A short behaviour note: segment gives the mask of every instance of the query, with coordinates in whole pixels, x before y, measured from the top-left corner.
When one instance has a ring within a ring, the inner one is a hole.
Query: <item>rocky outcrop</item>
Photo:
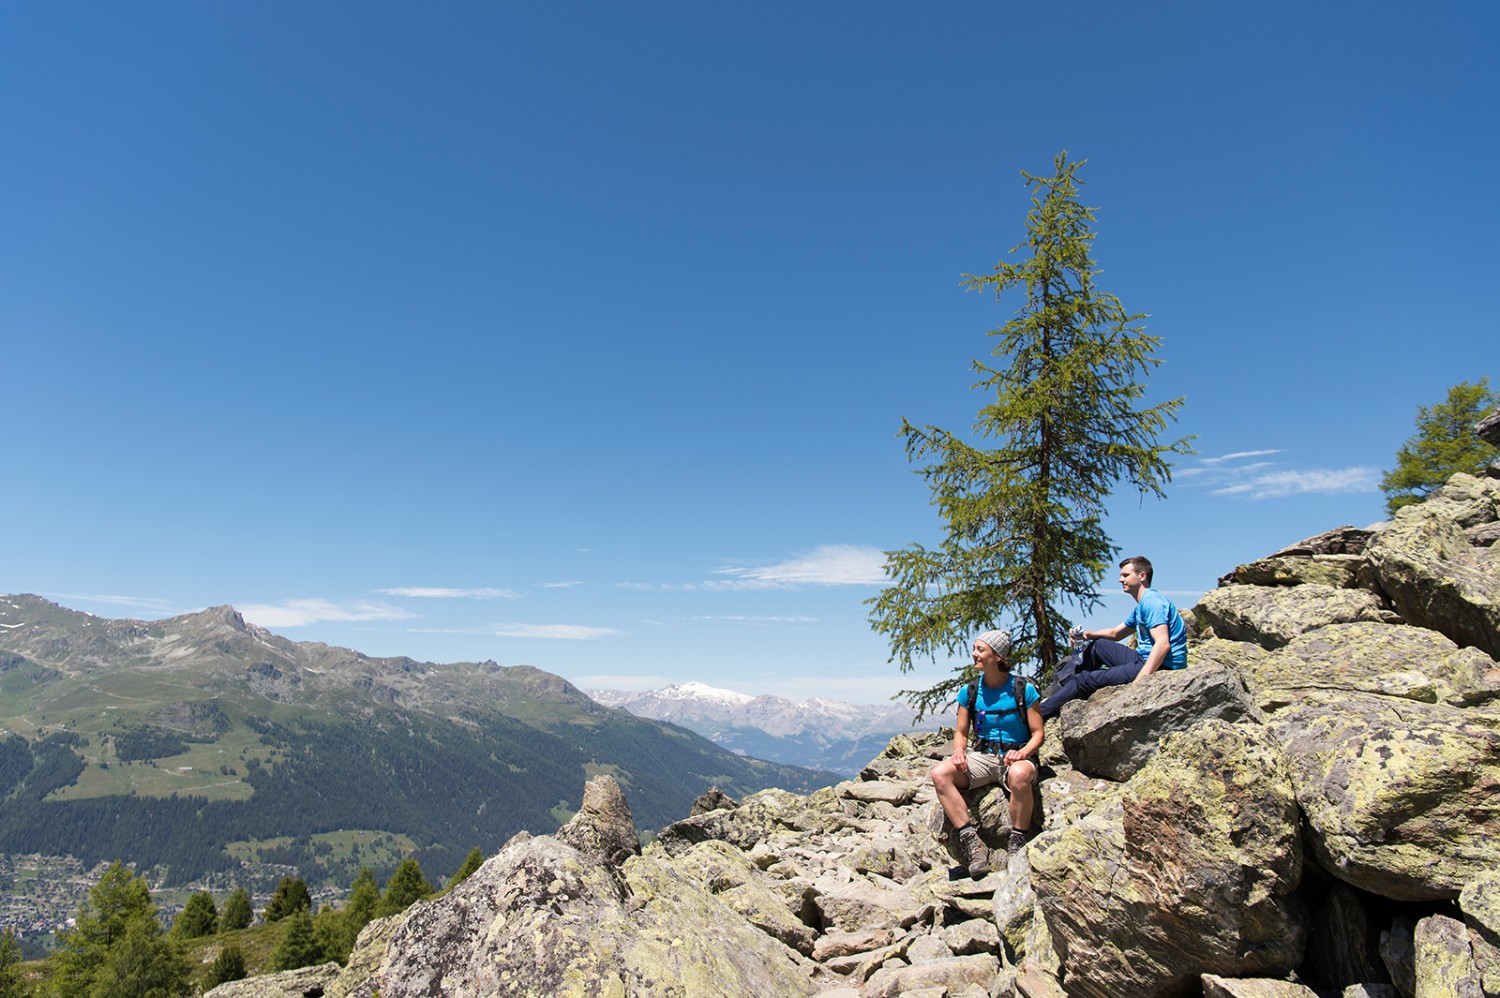
[[[951,731],[898,737],[854,779],[805,796],[773,789],[737,801],[713,791],[642,849],[621,788],[607,777],[589,784],[580,812],[554,836],[518,836],[452,892],[368,928],[328,996],[653,995],[778,995],[1045,998],[1240,996],[1244,998],[1500,996],[1500,692],[1500,577],[1486,531],[1500,533],[1500,481],[1459,476],[1425,503],[1369,529],[1339,528],[1237,569],[1195,609],[1191,667],[1074,702],[1049,724],[1041,758],[1039,834],[1007,865],[1008,806],[995,787],[969,794],[972,818],[994,852],[992,873],[976,882],[953,857],[927,771],[948,753]]]

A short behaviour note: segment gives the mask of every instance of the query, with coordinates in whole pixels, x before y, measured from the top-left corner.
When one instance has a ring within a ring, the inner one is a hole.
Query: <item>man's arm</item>
[[[1081,631],[1083,640],[1097,639],[1101,638],[1118,641],[1130,633],[1131,629],[1124,622],[1115,627]]]
[[[1151,627],[1150,632],[1153,643],[1151,650],[1133,682],[1140,682],[1156,671],[1161,666],[1168,656],[1170,649],[1169,628],[1165,622]]]

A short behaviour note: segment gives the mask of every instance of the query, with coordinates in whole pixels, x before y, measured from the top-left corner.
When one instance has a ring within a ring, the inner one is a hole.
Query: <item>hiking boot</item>
[[[971,878],[976,880],[985,876],[989,871],[989,852],[973,826],[966,826],[958,834],[958,846]]]
[[[1007,845],[1007,864],[1023,851],[1031,836],[1029,831],[1011,829]]]

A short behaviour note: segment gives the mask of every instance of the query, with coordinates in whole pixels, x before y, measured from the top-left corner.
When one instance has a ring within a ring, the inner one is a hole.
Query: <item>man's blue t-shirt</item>
[[[1030,728],[1017,710],[1014,692],[1014,677],[1008,675],[1001,687],[989,687],[980,679],[975,708],[975,729],[979,738],[1023,745],[1031,736]],[[1024,695],[1028,709],[1041,699],[1034,686],[1026,682]],[[967,709],[969,685],[965,684],[957,692],[954,702]]]
[[[1161,667],[1171,669],[1181,669],[1187,665],[1187,644],[1185,624],[1174,605],[1154,589],[1145,589],[1124,625],[1135,628],[1137,639],[1137,651],[1143,659],[1148,658],[1154,644],[1150,631],[1154,627],[1164,624],[1168,626],[1169,652]]]

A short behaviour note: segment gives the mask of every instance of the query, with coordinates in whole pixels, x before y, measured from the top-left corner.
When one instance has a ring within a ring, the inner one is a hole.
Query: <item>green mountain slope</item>
[[[474,845],[492,852],[517,831],[550,832],[578,806],[585,779],[601,772],[612,773],[627,790],[638,826],[653,829],[685,815],[693,798],[714,784],[735,796],[772,785],[805,792],[839,777],[737,756],[684,729],[600,706],[560,678],[528,666],[501,667],[492,662],[438,665],[401,658],[372,658],[348,649],[290,641],[247,623],[229,606],[155,622],[101,619],[25,594],[0,600],[0,851],[74,855],[86,863],[119,858],[162,870],[173,884],[238,869],[242,860],[292,865],[309,881],[349,882],[361,862],[379,867],[400,852],[414,851],[425,870],[454,870]]]

